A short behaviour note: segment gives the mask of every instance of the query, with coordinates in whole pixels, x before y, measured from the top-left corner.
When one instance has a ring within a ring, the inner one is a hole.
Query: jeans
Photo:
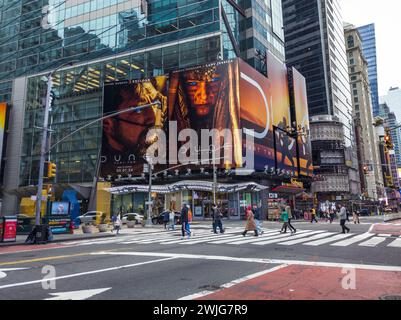
[[[292,218],[289,218],[288,221],[288,226],[291,231],[292,232],[296,232],[296,230],[291,224],[291,222]]]
[[[217,233],[217,228],[219,228],[220,232],[220,233],[224,233],[223,227],[222,225],[222,221],[220,220],[213,222],[213,229],[214,233]]]
[[[172,229],[170,230],[175,230],[175,226],[174,219],[172,220],[170,220],[170,225],[169,223],[168,230]]]
[[[349,228],[345,226],[345,224],[347,220],[345,219],[341,219],[340,224],[342,228],[342,233],[346,233],[345,232],[346,229],[349,233],[350,229]]]
[[[256,226],[256,230],[257,228],[258,233],[262,233],[263,232],[262,227],[261,228],[262,223],[259,219],[255,219]]]

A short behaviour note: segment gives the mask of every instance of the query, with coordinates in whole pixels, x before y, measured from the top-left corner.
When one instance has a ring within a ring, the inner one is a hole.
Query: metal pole
[[[153,226],[152,225],[151,215],[152,209],[152,200],[151,196],[152,182],[152,164],[150,160],[148,161],[149,169],[149,183],[148,202],[148,214],[146,226],[149,227]]]
[[[216,168],[214,160],[213,161],[213,201],[216,206],[216,195],[217,179],[217,175]]]
[[[50,104],[52,85],[52,73],[49,73],[47,83],[47,91],[45,104],[44,119],[42,140],[41,147],[39,168],[38,187],[36,202],[35,225],[38,226],[41,224],[41,208],[42,196],[44,169],[46,151],[47,145],[48,125]]]

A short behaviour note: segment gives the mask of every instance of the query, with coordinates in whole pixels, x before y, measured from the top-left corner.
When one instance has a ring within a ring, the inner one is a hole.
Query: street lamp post
[[[147,162],[148,162],[149,177],[149,181],[148,200],[148,211],[147,218],[146,227],[151,227],[152,225],[151,215],[152,209],[152,197],[151,193],[152,187],[152,175],[153,165],[150,157],[146,157]]]
[[[39,167],[38,188],[36,200],[35,223],[36,227],[37,226],[41,225],[41,212],[42,194],[44,174],[44,168],[48,136],[48,131],[49,113],[52,100],[51,94],[52,92],[52,77],[55,72],[64,66],[71,65],[76,62],[75,60],[61,65],[57,68],[49,73],[48,72],[47,79],[47,90],[46,95],[44,115],[43,132],[41,146],[40,158]]]

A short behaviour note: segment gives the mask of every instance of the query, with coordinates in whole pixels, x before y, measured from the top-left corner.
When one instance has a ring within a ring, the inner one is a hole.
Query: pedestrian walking
[[[283,220],[283,225],[281,230],[280,233],[287,233],[288,221],[288,213],[285,208],[284,206],[282,209],[281,218],[282,222]],[[291,232],[292,234],[292,229]]]
[[[345,207],[346,206],[340,205],[340,224],[342,228],[342,233],[345,234],[347,230],[347,233],[351,232],[349,228],[345,226],[347,219],[347,211]]]
[[[111,232],[114,233],[115,230],[117,235],[118,235],[121,229],[121,224],[122,224],[120,215],[118,213],[115,217],[114,215],[112,220],[113,222],[113,228]]]
[[[186,231],[188,235],[188,239],[189,237],[189,236],[193,235],[193,231],[192,233],[191,230],[190,226],[192,222],[193,217],[192,212],[192,211],[189,205],[187,205],[188,211],[188,221],[186,225]]]
[[[166,210],[163,214],[163,222],[165,230],[167,230],[167,226],[170,220],[170,212]]]
[[[255,204],[253,207],[253,211],[254,217],[255,222],[258,233],[259,234],[261,235],[265,232],[262,229],[261,224],[262,226],[261,215],[261,211],[259,207]]]
[[[244,232],[242,232],[242,235],[245,237],[248,231],[254,231],[254,236],[259,236],[258,232],[254,218],[254,215],[252,211],[252,207],[250,205],[247,207],[246,214],[247,221]]]
[[[359,218],[360,212],[355,210],[353,212],[353,220],[354,224],[360,224],[360,222]]]
[[[175,215],[173,210],[170,210],[169,213],[169,223],[168,230],[170,230],[170,229],[174,231],[175,229]]]
[[[314,220],[317,224],[318,222],[318,220],[316,218],[316,209],[314,208],[312,208],[310,212],[311,214],[311,222],[312,224]]]
[[[296,229],[296,228],[292,226],[291,221],[293,218],[291,207],[288,204],[285,208],[286,213],[287,211],[288,217],[288,227],[290,228],[291,234],[295,234],[297,230]]]
[[[221,234],[222,234],[225,232],[223,228],[222,221],[222,215],[221,210],[216,206],[218,205],[214,204],[212,205],[213,231],[216,235],[218,233],[217,230],[218,227]]]
[[[189,226],[188,217],[188,208],[186,204],[184,203],[182,204],[181,215],[181,221],[182,225],[181,227],[182,235],[181,239],[185,239],[184,238],[187,233],[188,238],[189,240],[190,236],[190,233],[188,233],[188,224]]]
[[[330,209],[329,217],[330,221],[330,223],[331,225],[334,220],[335,216],[335,214],[336,214],[334,210]]]

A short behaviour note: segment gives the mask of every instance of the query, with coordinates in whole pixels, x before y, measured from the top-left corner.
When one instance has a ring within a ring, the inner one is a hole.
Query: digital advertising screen
[[[300,174],[306,176],[313,176],[312,149],[309,137],[310,129],[307,95],[306,81],[304,77],[294,68],[292,68],[293,80],[294,100],[296,119],[297,128],[301,133],[298,138],[299,164]]]
[[[137,175],[143,172],[143,164],[146,163],[145,157],[147,148],[153,143],[148,136],[149,129],[162,128],[165,124],[167,113],[167,77],[161,76],[150,79],[105,83],[103,95],[103,115],[106,116],[111,114],[149,104],[157,101],[161,101],[161,110],[156,105],[144,109],[139,112],[134,110],[127,112],[123,112],[117,115],[103,120],[103,129],[100,172],[100,176],[104,178],[109,176],[114,177],[120,175]]]
[[[68,202],[53,202],[51,206],[51,215],[69,215],[70,203]]]

